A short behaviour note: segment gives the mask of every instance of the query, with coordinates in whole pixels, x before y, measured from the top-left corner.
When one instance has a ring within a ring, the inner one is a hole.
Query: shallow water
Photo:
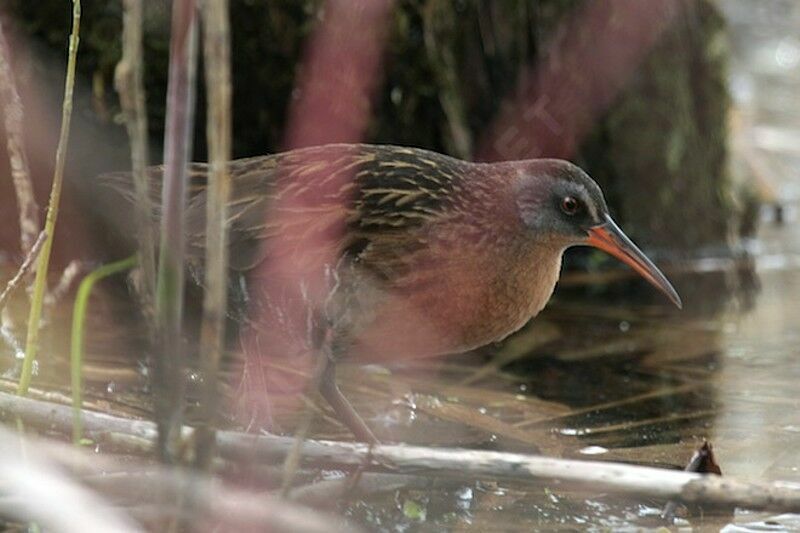
[[[723,474],[745,479],[800,481],[800,400],[796,385],[800,377],[800,263],[800,229],[791,217],[783,226],[766,222],[748,260],[721,259],[666,266],[685,302],[684,311],[673,310],[650,287],[619,273],[621,280],[602,288],[583,273],[565,275],[564,284],[546,310],[522,331],[503,344],[462,356],[395,367],[343,365],[340,379],[343,390],[383,441],[539,453],[553,456],[617,461],[681,469],[704,438],[711,442]],[[657,528],[664,525],[658,516],[665,502],[538,485],[478,480],[468,483],[440,479],[435,484],[356,495],[339,503],[339,511],[372,529],[391,531],[456,529],[471,531]],[[88,341],[90,354],[87,398],[90,407],[126,415],[149,416],[149,400],[134,331],[122,328],[113,295],[98,294]],[[762,521],[771,519],[790,529],[800,522],[794,514],[777,517],[740,511],[705,509],[679,512],[678,525],[711,531],[735,524],[741,528],[778,527]],[[56,357],[39,361],[43,369],[38,383],[67,392],[65,359]],[[314,420],[311,437],[351,439],[323,407]],[[275,409],[275,427],[291,433],[300,419],[296,410]],[[58,310],[54,316],[53,347],[57,350],[61,319],[70,309]],[[187,378],[191,384],[198,376],[192,372]]]

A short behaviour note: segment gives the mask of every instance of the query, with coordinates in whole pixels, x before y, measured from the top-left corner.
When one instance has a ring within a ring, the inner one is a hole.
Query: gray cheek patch
[[[591,219],[595,221],[601,219],[597,211],[597,205],[592,199],[588,192],[584,188],[582,192],[582,199],[584,203],[587,207],[588,213]]]
[[[533,199],[534,200],[527,199],[519,201],[518,206],[521,218],[527,227],[532,228],[541,226],[541,220],[543,216],[543,212],[541,200],[537,198]]]

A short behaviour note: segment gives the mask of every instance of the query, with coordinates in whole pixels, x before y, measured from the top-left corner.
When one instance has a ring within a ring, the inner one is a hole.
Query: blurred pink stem
[[[185,385],[183,376],[184,358],[182,340],[185,238],[185,214],[187,167],[190,156],[193,127],[197,43],[196,38],[196,8],[194,0],[175,0],[172,6],[172,20],[166,116],[164,158],[164,179],[162,195],[163,213],[161,223],[160,253],[157,278],[156,313],[161,351],[156,358],[154,380],[156,413],[159,429],[159,450],[163,459],[171,462],[176,460],[180,449],[180,429],[182,421]]]
[[[25,149],[23,126],[23,106],[15,84],[11,61],[10,47],[5,37],[1,20],[0,22],[0,101],[4,122],[12,178],[17,198],[22,252],[28,254],[37,238],[41,228],[38,206],[35,200],[29,167]]]

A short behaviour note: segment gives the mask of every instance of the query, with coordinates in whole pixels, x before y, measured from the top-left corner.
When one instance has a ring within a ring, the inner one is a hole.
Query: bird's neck
[[[461,321],[463,350],[498,341],[519,329],[542,310],[551,296],[559,276],[563,249],[547,246],[536,246],[529,243],[506,247],[502,252],[472,257],[470,283],[461,283],[458,293],[472,304],[461,307],[469,318]]]

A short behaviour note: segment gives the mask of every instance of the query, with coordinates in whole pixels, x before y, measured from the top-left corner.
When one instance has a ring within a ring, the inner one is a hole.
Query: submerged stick
[[[143,78],[143,71],[142,18],[143,4],[142,0],[123,0],[122,57],[117,65],[115,73],[115,85],[118,93],[130,143],[133,180],[135,195],[136,224],[141,282],[138,293],[145,317],[152,322],[153,316],[153,301],[155,294],[155,245],[151,222],[151,198],[146,170],[149,163],[148,146],[148,126],[146,108],[146,96]]]
[[[69,42],[68,60],[62,111],[62,119],[55,163],[54,175],[44,230],[46,237],[39,256],[28,322],[28,327],[24,359],[18,387],[18,394],[22,395],[26,394],[32,377],[33,365],[38,349],[38,338],[41,314],[47,285],[47,276],[54,233],[58,215],[68,142],[72,108],[81,14],[80,0],[73,0],[73,24]]]
[[[203,5],[205,74],[208,99],[206,126],[209,150],[209,179],[206,218],[205,287],[201,331],[200,354],[205,383],[202,399],[203,422],[196,443],[198,465],[208,465],[212,456],[219,393],[218,386],[218,369],[224,346],[227,298],[227,277],[228,266],[227,207],[230,195],[231,181],[228,166],[231,156],[231,103],[230,36],[227,0],[206,0]]]
[[[687,472],[696,472],[721,476],[722,472],[719,466],[716,462],[711,444],[704,440],[702,445],[697,449],[684,469]],[[677,503],[671,500],[665,506],[660,517],[670,525],[674,524],[677,507]],[[734,510],[730,509],[731,513]]]
[[[398,490],[429,490],[435,488],[451,488],[459,481],[438,479],[430,476],[402,474],[374,473],[362,473],[357,483],[353,483],[353,477],[347,477],[318,481],[291,489],[289,499],[303,504],[315,506],[335,506],[342,498],[364,496],[373,497],[377,494],[391,492]]]
[[[732,478],[608,462],[569,460],[513,453],[447,448],[395,445],[369,445],[357,443],[305,440],[301,455],[306,463],[340,468],[364,465],[370,471],[390,471],[394,473],[439,476],[445,475],[463,479],[501,479],[528,482],[546,483],[589,490],[671,499],[683,502],[728,505],[755,510],[767,510],[779,512],[800,512],[800,484],[787,482],[748,482]],[[285,458],[294,443],[294,438],[269,435],[252,435],[229,431],[218,431],[217,444],[221,457],[233,460],[248,460],[274,463]],[[5,416],[20,415],[27,423],[68,432],[71,426],[71,411],[69,407],[34,400],[0,392],[0,412]],[[99,436],[105,433],[117,433],[153,444],[158,439],[155,424],[147,421],[127,419],[100,413],[83,411],[85,430]],[[185,434],[190,436],[192,428],[182,428]]]
[[[156,359],[154,381],[156,415],[159,427],[159,451],[163,460],[174,463],[179,455],[185,386],[183,373],[184,359],[182,340],[182,326],[184,287],[185,221],[187,167],[191,151],[191,136],[193,129],[196,62],[196,6],[194,0],[176,0],[172,5],[172,25],[171,29],[164,152],[164,179],[162,195],[162,213],[156,295],[156,315],[160,349]]]

